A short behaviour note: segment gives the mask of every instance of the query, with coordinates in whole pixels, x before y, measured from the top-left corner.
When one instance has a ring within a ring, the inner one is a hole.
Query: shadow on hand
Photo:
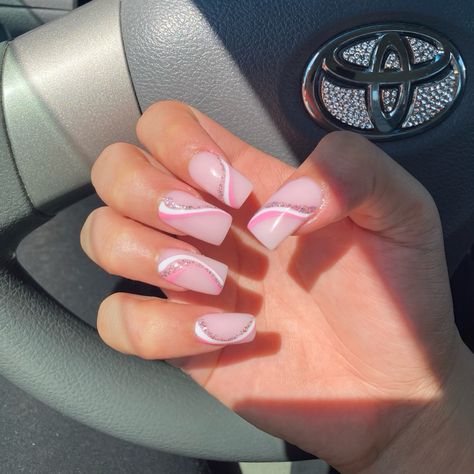
[[[298,238],[295,250],[291,258],[288,268],[288,273],[298,285],[306,291],[310,291],[320,275],[330,268],[349,250],[351,243],[351,229],[354,224],[347,219],[330,225],[311,234],[305,235]]]
[[[339,450],[343,446],[353,446],[366,454],[366,461],[373,462],[382,450],[394,440],[396,433],[385,430],[388,420],[396,420],[408,424],[426,408],[434,409],[442,400],[411,400],[395,399],[391,400],[371,399],[309,399],[305,400],[287,399],[289,400],[249,398],[240,402],[233,408],[238,414],[264,431],[286,440],[286,449],[290,459],[311,459],[316,447],[319,458],[329,460],[339,469],[344,470],[344,460],[340,457],[344,450]],[[306,445],[298,447],[293,444],[302,439],[301,432],[305,433]],[[379,429],[382,434],[374,446],[372,437],[373,431],[377,432]],[[271,420],[267,427],[266,420]],[[280,433],[276,427],[280,427]]]
[[[250,344],[245,344],[225,347],[218,352],[213,352],[196,355],[189,357],[178,358],[169,360],[171,364],[189,371],[189,370],[214,368],[218,362],[219,367],[230,366],[248,360],[252,360],[273,355],[279,352],[281,345],[281,335],[275,332],[258,332],[254,341]]]
[[[260,207],[259,203],[253,194],[252,194],[237,212],[230,211],[233,216],[233,221],[232,226],[222,245],[218,246],[211,245],[194,238],[186,236],[179,238],[190,243],[200,250],[204,255],[223,262],[228,266],[230,270],[240,275],[259,281],[263,280],[267,273],[269,265],[269,259],[267,255],[256,246],[245,243],[245,241],[254,238],[249,236],[247,228],[247,224],[251,217]],[[216,206],[221,207],[223,205],[216,200],[209,199],[209,201],[215,203]],[[241,237],[245,234],[245,238]]]
[[[226,283],[222,292],[219,296],[212,296],[195,292],[178,292],[166,291],[171,300],[184,303],[218,308],[224,312],[235,312],[248,313],[256,316],[261,310],[263,303],[263,296],[259,293],[243,287],[237,283],[237,281],[231,277],[227,277]]]

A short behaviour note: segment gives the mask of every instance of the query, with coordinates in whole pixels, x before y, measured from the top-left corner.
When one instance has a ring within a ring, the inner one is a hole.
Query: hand
[[[417,181],[369,141],[353,134],[340,132],[327,135],[297,170],[245,143],[195,109],[176,102],[160,102],[149,108],[138,122],[137,133],[147,152],[128,144],[113,144],[100,155],[92,170],[92,183],[107,206],[93,211],[84,226],[80,240],[86,253],[108,272],[160,286],[169,300],[125,294],[113,294],[102,303],[98,316],[98,331],[105,342],[119,351],[151,359],[167,359],[184,370],[214,396],[255,425],[322,458],[344,472],[359,472],[377,466],[391,446],[403,444],[404,435],[430,412],[447,427],[448,405],[456,392],[447,388],[471,360],[455,328],[439,216],[430,195]],[[280,210],[251,222],[251,230],[264,244],[277,249],[269,251],[249,233],[245,226],[266,200],[305,207]],[[233,217],[232,226],[222,245],[210,245],[195,238],[219,244],[230,226],[230,216],[198,199],[224,207]],[[250,192],[249,179],[254,191],[238,211],[217,203],[208,193],[238,208]],[[227,167],[233,189],[219,188],[222,171]],[[228,278],[219,296],[226,269],[219,261],[229,266]],[[246,314],[255,315],[257,334],[252,342],[254,319]],[[201,316],[220,312],[219,320]],[[270,197],[285,183],[277,197]],[[294,230],[298,236],[284,238]]]

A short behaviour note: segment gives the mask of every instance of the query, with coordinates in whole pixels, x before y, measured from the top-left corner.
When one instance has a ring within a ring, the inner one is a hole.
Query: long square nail
[[[234,208],[240,208],[252,191],[252,183],[228,163],[227,161],[213,153],[205,151],[194,154],[189,163],[189,173],[191,177],[199,186],[212,195],[226,204]]]
[[[159,205],[159,217],[169,225],[178,230],[196,238],[215,245],[221,244],[225,237],[232,223],[232,218],[230,214],[188,193],[181,191],[171,191],[164,196]]]
[[[158,263],[158,271],[160,276],[169,282],[186,289],[212,295],[216,295],[220,294],[223,288],[229,267],[218,261],[205,256],[177,249],[168,249],[160,252]]]
[[[247,227],[254,236],[265,246],[271,250],[275,249],[278,245],[318,211],[322,202],[322,192],[321,187],[312,180],[305,177],[301,177],[285,183],[262,207],[250,220]]]

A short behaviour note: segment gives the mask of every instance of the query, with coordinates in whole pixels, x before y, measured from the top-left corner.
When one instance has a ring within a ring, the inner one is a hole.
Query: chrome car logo
[[[312,58],[304,74],[302,94],[306,108],[317,122],[329,129],[346,129],[362,133],[370,138],[392,138],[417,133],[440,121],[453,106],[465,83],[465,68],[460,55],[449,41],[424,27],[397,24],[363,27],[344,34],[325,44]]]

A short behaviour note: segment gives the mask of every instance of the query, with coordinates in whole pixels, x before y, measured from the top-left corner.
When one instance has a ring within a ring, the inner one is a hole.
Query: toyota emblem
[[[311,59],[305,71],[302,90],[304,103],[311,116],[321,125],[329,130],[344,129],[359,132],[373,139],[393,138],[415,134],[439,122],[452,108],[460,94],[465,83],[465,69],[461,56],[452,44],[440,35],[423,27],[411,25],[394,24],[362,27],[343,34],[325,44]]]

